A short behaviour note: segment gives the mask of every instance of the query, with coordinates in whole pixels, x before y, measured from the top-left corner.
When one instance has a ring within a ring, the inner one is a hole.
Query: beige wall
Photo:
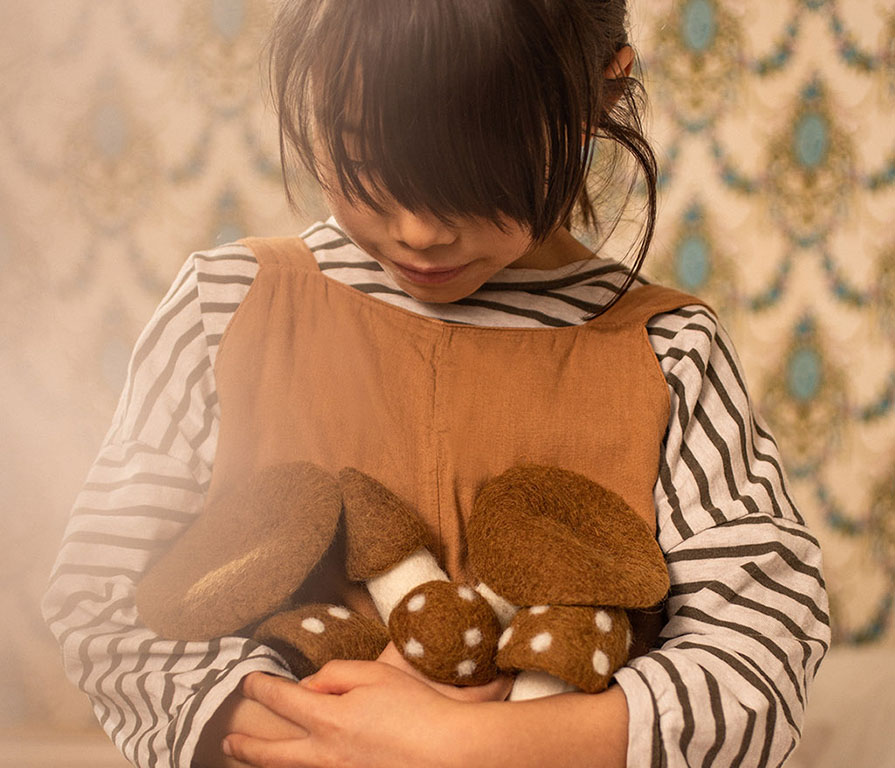
[[[272,120],[261,99],[259,49],[271,12],[267,0],[4,0],[0,7],[0,385],[4,458],[1,466],[4,609],[11,631],[3,634],[0,667],[0,728],[40,726],[68,734],[93,728],[87,704],[63,679],[55,650],[36,609],[71,503],[111,417],[135,337],[189,251],[246,234],[294,233],[321,213],[312,189],[306,216],[293,218],[282,200]],[[709,298],[735,336],[755,399],[782,445],[798,503],[824,545],[837,641],[842,647],[874,641],[877,675],[893,667],[895,566],[895,134],[895,2],[891,0],[787,0],[745,3],[734,0],[639,0],[632,36],[643,52],[653,104],[653,132],[666,174],[657,243],[646,272]],[[843,652],[846,680],[871,669],[867,654]],[[819,718],[833,698],[816,703]]]

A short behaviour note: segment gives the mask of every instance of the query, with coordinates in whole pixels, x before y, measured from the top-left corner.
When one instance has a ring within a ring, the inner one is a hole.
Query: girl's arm
[[[792,502],[775,442],[752,409],[740,365],[726,332],[706,309],[693,307],[653,318],[647,330],[669,385],[671,415],[656,491],[659,543],[665,553],[671,579],[668,623],[661,634],[661,648],[631,662],[615,676],[626,696],[632,725],[628,745],[628,765],[780,765],[795,746],[801,731],[808,688],[829,645],[830,629],[819,547]]]
[[[199,731],[245,675],[256,669],[287,676],[289,671],[277,654],[253,641],[233,636],[209,643],[162,641],[140,623],[134,604],[134,588],[155,556],[186,528],[202,508],[214,457],[219,417],[211,365],[219,336],[258,268],[244,247],[230,246],[190,257],[138,340],[129,369],[127,382],[111,427],[75,503],[42,606],[44,618],[61,645],[67,674],[91,699],[96,716],[117,747],[137,766],[188,768]]]

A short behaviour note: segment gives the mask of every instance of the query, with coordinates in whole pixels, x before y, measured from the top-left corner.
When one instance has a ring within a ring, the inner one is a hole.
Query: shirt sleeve
[[[90,697],[98,721],[125,757],[140,768],[189,767],[202,726],[244,676],[255,669],[290,677],[286,664],[274,651],[246,638],[225,637],[207,643],[162,640],[140,622],[134,603],[136,585],[157,556],[188,527],[201,510],[210,478],[217,437],[219,414],[213,374],[213,354],[222,329],[243,296],[258,266],[249,254],[235,247],[191,256],[137,341],[129,367],[127,381],[110,428],[71,513],[63,541],[42,604],[43,617],[60,644],[67,676]]]
[[[728,336],[710,312],[697,306],[655,317],[647,329],[668,383],[671,411],[655,494],[659,543],[668,564],[671,586],[667,607],[669,618],[655,650],[630,662],[615,675],[626,696],[630,716],[628,766],[781,766],[800,738],[808,688],[830,643],[829,617],[819,547],[792,502],[774,439],[753,411],[739,362]]]

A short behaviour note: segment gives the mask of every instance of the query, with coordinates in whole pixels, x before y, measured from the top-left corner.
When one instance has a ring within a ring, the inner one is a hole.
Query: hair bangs
[[[559,3],[553,16],[544,12],[542,3],[523,0],[434,2],[423,0],[327,0],[318,4],[296,3],[284,11],[296,29],[278,39],[296,41],[274,49],[272,58],[281,126],[281,151],[292,150],[322,184],[321,163],[329,163],[340,194],[382,212],[388,204],[430,212],[446,221],[479,216],[499,224],[507,219],[527,225],[535,239],[544,238],[571,213],[586,176],[586,160],[581,151],[582,129],[596,123],[585,44],[568,45],[576,25]]]

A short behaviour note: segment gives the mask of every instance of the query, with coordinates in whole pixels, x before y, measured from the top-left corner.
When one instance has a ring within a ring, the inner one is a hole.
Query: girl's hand
[[[308,768],[316,766],[338,766],[342,768],[393,768],[397,766],[432,768],[463,764],[459,751],[465,740],[457,737],[468,731],[472,714],[470,706],[443,695],[418,679],[388,664],[379,662],[335,661],[327,664],[314,675],[298,683],[261,673],[251,673],[242,681],[242,694],[294,726],[308,732],[306,736],[265,737],[235,732],[226,737],[224,751],[241,762],[259,768]]]
[[[194,763],[201,768],[244,768],[246,764],[225,756],[221,749],[222,741],[227,734],[236,732],[267,740],[298,739],[307,737],[307,731],[289,720],[285,719],[243,694],[240,687],[229,695],[208,721],[202,731],[193,757]]]
[[[511,676],[501,675],[490,683],[483,685],[462,687],[434,682],[410,665],[392,642],[390,642],[378,658],[378,661],[388,664],[420,680],[441,694],[458,701],[469,702],[502,701],[510,694],[514,680]]]

